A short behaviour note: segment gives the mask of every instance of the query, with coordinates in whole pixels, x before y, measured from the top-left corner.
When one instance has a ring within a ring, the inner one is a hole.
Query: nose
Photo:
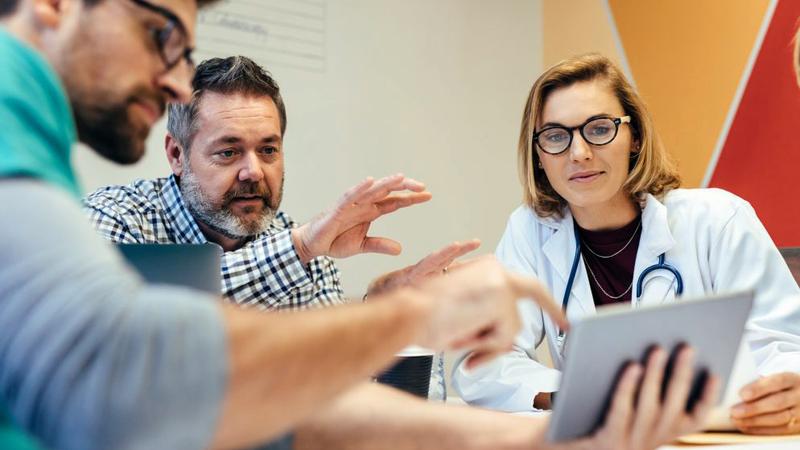
[[[260,182],[264,177],[264,173],[261,167],[261,162],[255,152],[247,152],[242,160],[243,164],[239,172],[239,181]]]
[[[182,61],[174,67],[158,76],[156,82],[159,88],[165,95],[167,101],[175,103],[187,103],[191,100],[192,90],[191,84],[193,75],[188,63]]]
[[[574,134],[569,151],[571,159],[576,162],[580,161],[591,160],[593,157],[593,153],[590,145],[583,137],[577,129],[572,131]]]

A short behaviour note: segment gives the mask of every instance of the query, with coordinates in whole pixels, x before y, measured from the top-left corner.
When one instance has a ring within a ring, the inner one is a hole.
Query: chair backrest
[[[800,283],[800,247],[787,247],[785,248],[781,248],[780,251],[790,269],[791,272],[794,277],[796,282]]]

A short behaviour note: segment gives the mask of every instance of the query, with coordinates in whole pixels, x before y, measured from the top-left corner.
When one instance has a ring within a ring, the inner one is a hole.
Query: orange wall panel
[[[609,0],[612,11],[627,59],[638,89],[645,99],[654,117],[656,125],[668,149],[678,162],[686,186],[699,186],[703,178],[769,4],[769,0],[675,0],[667,1]]]

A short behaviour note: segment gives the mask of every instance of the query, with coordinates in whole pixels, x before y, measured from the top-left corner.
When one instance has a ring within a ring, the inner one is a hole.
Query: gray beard
[[[183,164],[186,170],[180,178],[179,187],[188,210],[194,218],[207,226],[212,230],[230,239],[238,240],[251,237],[267,231],[278,211],[265,204],[261,217],[252,221],[246,221],[235,215],[226,207],[218,207],[209,199],[204,194],[196,177],[187,164]]]

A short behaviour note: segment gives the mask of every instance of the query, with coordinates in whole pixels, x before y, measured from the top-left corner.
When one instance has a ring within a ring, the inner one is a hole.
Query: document
[[[730,431],[736,429],[730,419],[730,408],[741,401],[739,391],[745,386],[758,378],[755,363],[750,352],[749,347],[744,338],[739,347],[736,359],[721,404],[713,410],[705,427],[706,430],[722,431]]]

